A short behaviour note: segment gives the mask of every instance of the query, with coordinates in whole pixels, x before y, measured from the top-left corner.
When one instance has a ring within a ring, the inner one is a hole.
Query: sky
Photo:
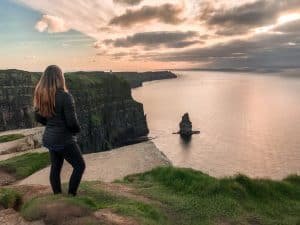
[[[0,69],[14,68],[35,71],[42,71],[48,64],[56,64],[62,67],[65,71],[86,70],[140,71],[150,70],[204,68],[215,69],[287,69],[300,67],[300,0],[150,0],[0,0]]]

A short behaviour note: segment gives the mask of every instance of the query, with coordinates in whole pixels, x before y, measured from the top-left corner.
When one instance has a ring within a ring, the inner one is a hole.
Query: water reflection
[[[151,136],[159,136],[153,142],[171,159],[174,165],[184,167],[190,167],[201,170],[215,176],[226,176],[238,173],[243,173],[253,177],[265,177],[280,178],[293,173],[300,173],[300,91],[300,80],[294,79],[287,79],[277,76],[257,74],[248,74],[212,72],[186,72],[176,79],[151,82],[133,91],[133,95],[136,100],[142,102],[146,113]],[[201,135],[194,135],[191,140],[184,141],[177,135],[172,135],[173,130],[178,130],[178,123],[185,112],[189,112],[194,130],[201,130]]]
[[[182,148],[186,149],[190,149],[192,138],[192,136],[180,135],[179,134],[180,141],[180,145],[181,143]]]

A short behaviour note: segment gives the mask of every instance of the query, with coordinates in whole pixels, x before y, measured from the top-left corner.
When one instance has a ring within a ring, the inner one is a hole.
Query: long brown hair
[[[66,84],[65,83],[65,79],[61,69],[57,66],[55,65],[51,65],[47,67],[36,86],[34,96],[33,102],[34,108],[38,113],[44,117],[49,117],[53,115],[54,115],[55,99],[56,90],[61,89],[67,92]]]

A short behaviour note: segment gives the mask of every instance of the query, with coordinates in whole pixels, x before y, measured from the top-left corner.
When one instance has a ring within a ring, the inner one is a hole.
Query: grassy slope
[[[0,143],[2,143],[12,141],[23,138],[24,137],[26,137],[22,134],[11,134],[7,135],[4,135],[0,136]]]
[[[172,224],[184,225],[203,224],[217,224],[224,221],[230,224],[287,224],[300,225],[300,176],[291,176],[280,182],[276,181],[256,179],[251,179],[245,176],[241,175],[232,178],[216,179],[200,172],[189,169],[168,168],[158,168],[144,174],[128,176],[125,180],[138,188],[143,194],[160,201],[164,204],[166,211],[169,215]]]
[[[145,202],[139,199],[119,196],[111,192],[110,193],[101,189],[97,182],[85,182],[81,184],[79,197],[73,198],[62,195],[55,196],[51,195],[44,195],[27,201],[23,206],[21,212],[26,219],[33,220],[41,218],[41,210],[46,203],[64,202],[70,205],[78,205],[89,210],[94,211],[100,209],[109,208],[118,214],[131,217],[137,220],[141,225],[175,225],[228,224],[233,225],[237,224],[250,225],[300,225],[300,177],[295,175],[287,178],[282,181],[276,181],[256,179],[251,179],[242,175],[230,178],[216,179],[200,172],[189,169],[182,169],[171,167],[162,167],[145,173],[129,176],[120,182],[127,186],[134,187],[137,193],[153,200]],[[19,199],[18,195],[6,190],[7,196],[4,202],[9,202],[9,205],[13,205],[13,199]],[[12,200],[9,199],[11,195]]]
[[[29,153],[11,158],[3,161],[0,161],[0,169],[1,169],[11,174],[17,178],[17,179],[21,179],[29,176],[35,172],[44,168],[50,164],[49,154],[50,153],[47,152],[43,153]]]
[[[107,192],[95,187],[96,183],[90,182],[85,182],[81,184],[80,191],[80,195],[77,197],[71,197],[64,195],[45,195],[41,197],[35,198],[25,203],[22,208],[21,213],[24,218],[31,221],[34,220],[40,220],[43,216],[43,209],[44,205],[50,202],[51,204],[60,203],[64,203],[67,205],[74,205],[81,206],[83,210],[87,209],[93,211],[101,209],[105,209],[109,208],[114,212],[121,215],[128,217],[134,218],[142,224],[149,225],[167,224],[166,219],[162,211],[153,205],[142,202],[136,201],[136,200],[120,196],[117,196]]]

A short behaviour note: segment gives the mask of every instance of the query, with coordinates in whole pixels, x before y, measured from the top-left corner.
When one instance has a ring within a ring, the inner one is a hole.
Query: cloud
[[[239,40],[241,41],[236,41],[225,44],[219,44],[208,47],[199,48],[195,48],[175,53],[176,52],[171,52],[164,54],[159,54],[153,57],[157,60],[162,61],[178,61],[197,62],[209,59],[210,58],[217,58],[232,57],[234,53],[241,53],[245,54],[245,53],[248,49],[252,50],[255,45],[255,43],[250,41],[243,41]]]
[[[207,27],[212,27],[216,29],[216,33],[220,35],[232,35],[243,34],[254,28],[275,24],[277,20],[280,15],[281,14],[287,11],[298,9],[300,8],[300,1],[294,0],[256,0],[258,1],[251,2],[237,6],[226,8],[215,9],[213,4],[209,2],[205,2],[201,9],[199,18],[206,23]]]
[[[292,21],[286,24],[280,25],[275,28],[274,27],[274,31],[281,32],[285,34],[300,34],[300,19],[297,20],[293,21]]]
[[[42,19],[36,23],[35,27],[39,32],[43,32],[47,30],[48,30],[49,33],[54,33],[65,32],[70,30],[70,28],[62,18],[57,17],[49,15],[43,15]]]
[[[140,4],[143,0],[113,0],[114,3],[122,4],[127,5],[136,5]]]
[[[226,10],[222,10],[217,12],[207,19],[207,23],[211,25],[229,24],[250,25],[258,25],[272,23],[277,17],[278,7],[279,6],[272,1],[261,0],[246,4]]]
[[[93,47],[97,49],[102,47],[102,44],[101,43],[97,41],[97,43],[96,41],[93,45]]]
[[[272,31],[278,31],[284,33],[277,33],[275,32],[257,35],[249,39],[235,40],[225,43],[216,44],[211,46],[181,50],[182,51],[173,51],[165,53],[161,53],[140,55],[139,58],[148,58],[148,60],[154,60],[162,62],[186,62],[196,64],[205,62],[209,62],[209,68],[234,68],[265,69],[300,68],[299,60],[300,54],[300,19],[277,27]]]
[[[131,58],[137,63],[137,60],[146,61],[151,65],[170,65],[174,64],[197,65],[209,62],[211,67],[248,67],[255,68],[272,66],[277,67],[298,66],[299,56],[300,31],[299,21],[287,22],[292,13],[300,15],[300,0],[241,0],[237,1],[219,0],[162,0],[158,1],[148,0],[142,0],[136,5],[119,3],[123,0],[96,0],[92,1],[72,0],[53,0],[49,1],[25,0],[16,0],[45,15],[37,24],[36,28],[40,31],[61,32],[73,29],[93,38],[90,43],[86,45],[95,47],[94,51],[89,51],[90,54],[102,53],[103,58],[108,57],[127,60]],[[269,29],[257,30],[265,26]],[[286,22],[281,24],[280,20]],[[283,15],[288,17],[283,19]],[[109,60],[104,62],[109,64]]]
[[[174,25],[183,22],[183,20],[178,15],[182,13],[183,9],[182,7],[178,5],[168,4],[162,4],[164,5],[156,6],[144,6],[141,8],[136,10],[132,10],[130,9],[126,10],[125,14],[112,18],[109,24],[112,25],[116,25],[124,27],[130,27],[133,25],[140,23],[144,23],[149,22],[155,20],[158,22],[169,24],[173,24]]]
[[[114,40],[108,39],[103,42],[106,44],[113,44],[114,47],[132,47],[136,46],[153,47],[158,47],[162,45],[166,47],[173,48],[181,48],[189,46],[200,42],[198,33],[194,31],[189,31],[185,32],[175,31],[170,32],[164,31],[158,32],[151,32],[137,33],[131,36],[127,36],[126,38],[119,38]],[[199,40],[195,40],[195,38],[198,39]]]
[[[203,41],[192,40],[188,41],[184,41],[172,42],[166,44],[167,47],[170,48],[185,48],[189,46],[201,43],[202,44],[205,42]]]

